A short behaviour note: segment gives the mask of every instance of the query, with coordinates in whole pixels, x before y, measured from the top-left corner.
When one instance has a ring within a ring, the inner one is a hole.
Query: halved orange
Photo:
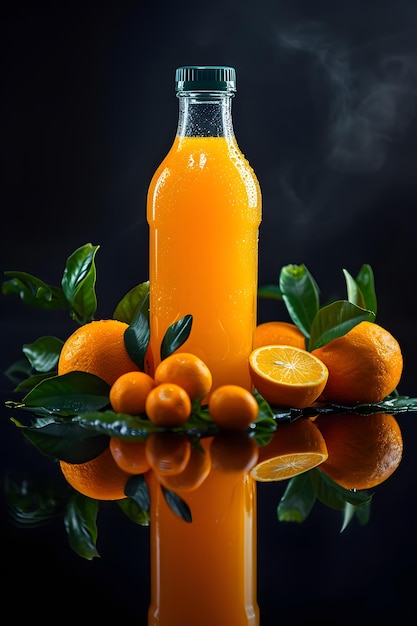
[[[279,425],[270,442],[259,449],[259,455],[257,464],[250,471],[251,476],[256,480],[262,482],[269,482],[285,480],[318,466],[328,458],[328,452],[324,437],[313,421],[308,418],[300,418],[292,422],[286,422]]]
[[[311,405],[321,394],[326,384],[328,377],[328,369],[322,361],[307,351],[294,346],[282,345],[266,345],[253,350],[249,358],[249,370],[253,384],[266,401],[273,405],[284,406],[296,408],[304,408]]]

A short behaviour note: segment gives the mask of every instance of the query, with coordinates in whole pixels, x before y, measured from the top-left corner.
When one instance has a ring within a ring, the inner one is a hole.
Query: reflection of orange
[[[306,348],[304,335],[295,324],[283,321],[269,321],[257,325],[255,329],[253,341],[253,349],[267,345],[288,345],[297,347],[302,349]]]
[[[339,415],[320,414],[314,422],[323,434],[328,450],[328,458],[319,468],[337,483],[347,489],[370,489],[385,481],[397,468],[402,458],[403,442],[400,428],[397,421],[393,415],[386,414],[358,415],[350,413]]]
[[[155,386],[149,393],[146,399],[145,405],[146,413],[150,420],[154,425],[167,428],[172,427],[172,428],[180,426],[190,417],[192,406],[190,398],[184,388],[174,383],[162,383]]]
[[[314,403],[324,389],[328,376],[328,371],[325,364],[308,351],[293,346],[283,345],[267,345],[253,350],[249,357],[249,369],[253,384],[266,401],[273,405],[284,406],[296,408],[304,408]]]
[[[241,386],[228,384],[217,387],[211,394],[208,400],[208,406],[211,419],[221,428],[233,430],[244,429],[248,428],[258,417],[259,409],[258,403],[252,393]]]
[[[126,497],[124,493],[125,485],[131,474],[124,471],[118,466],[114,460],[109,448],[106,448],[99,456],[87,462],[80,464],[73,464],[60,460],[60,466],[63,474],[68,483],[75,489],[82,494],[88,497],[99,500],[115,500],[122,499]]]
[[[191,451],[191,456],[184,470],[178,474],[165,476],[159,475],[160,482],[167,488],[173,491],[180,492],[188,492],[193,491],[201,485],[210,473],[212,464],[210,453],[209,451],[199,447],[193,447]]]
[[[258,463],[250,472],[254,479],[263,482],[285,480],[311,469],[323,463],[328,455],[325,441],[315,422],[307,418],[300,418],[292,422],[279,424],[273,438],[266,446],[260,447]]]
[[[116,437],[111,437],[109,445],[111,453],[118,466],[125,471],[132,474],[138,474],[145,473],[150,467],[146,457],[146,445],[145,441],[134,441],[117,439]]]
[[[155,386],[155,382],[149,375],[144,372],[136,371],[125,373],[118,377],[111,387],[109,397],[111,405],[114,411],[118,413],[123,413],[131,415],[138,415],[145,412],[145,405],[146,399],[149,393]]]
[[[213,467],[223,472],[248,472],[254,466],[258,459],[259,448],[254,439],[245,431],[221,431],[215,435],[212,440],[210,449],[211,453]]]
[[[343,336],[333,340],[324,346],[312,352],[325,363],[329,371],[328,380],[323,392],[324,399],[328,402],[344,404],[369,403],[379,402],[395,390],[401,378],[403,366],[403,360],[400,347],[396,339],[386,330],[375,323],[365,321],[360,323]]]
[[[124,333],[129,324],[116,320],[110,319],[104,319],[88,323],[80,327],[70,335],[63,345],[58,362],[58,374],[62,375],[69,372],[78,371],[90,373],[100,377],[110,385],[123,373],[139,369],[129,356],[124,343]]]
[[[174,383],[185,389],[191,400],[203,399],[211,390],[212,382],[212,376],[211,372],[207,366],[200,358],[193,354],[184,352],[172,354],[160,362],[156,367],[154,377],[157,384],[164,383]]]
[[[162,433],[154,432],[149,434],[146,440],[146,457],[150,466],[157,475],[171,475],[178,474],[185,469],[191,455],[191,444],[188,438],[184,433],[177,434],[166,432]]]

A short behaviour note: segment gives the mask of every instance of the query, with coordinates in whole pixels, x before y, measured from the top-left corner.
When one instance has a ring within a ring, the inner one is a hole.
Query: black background
[[[417,397],[417,335],[415,322],[417,165],[417,4],[411,0],[373,2],[261,0],[256,2],[225,0],[201,4],[181,0],[177,2],[53,3],[4,2],[1,11],[1,201],[2,211],[0,270],[24,270],[58,286],[67,256],[86,242],[101,245],[96,258],[98,317],[110,317],[118,301],[131,287],[147,279],[146,190],[154,170],[169,148],[176,130],[177,104],[173,89],[175,67],[184,64],[230,64],[237,69],[238,91],[232,107],[238,143],[257,173],[264,197],[259,253],[259,284],[276,283],[282,264],[305,263],[320,286],[323,300],[346,296],[343,267],[355,275],[364,262],[374,269],[379,307],[377,321],[396,335],[404,352],[404,372],[399,391]],[[407,625],[406,613],[416,608],[415,457],[416,437],[415,414],[399,415],[404,438],[404,459],[394,476],[375,490],[370,523],[362,528],[355,521],[340,535],[341,515],[318,504],[302,526],[276,522],[276,507],[284,485],[260,485],[258,530],[259,594],[262,626],[271,626],[289,618],[295,624],[366,624],[370,619],[395,618]],[[83,562],[68,546],[62,521],[34,530],[15,529],[8,519],[2,497],[2,541],[7,594],[16,589],[21,599],[13,602],[13,610],[22,617],[41,616],[47,625],[63,615],[73,619],[115,617],[145,625],[148,599],[148,529],[133,527],[112,505],[104,506],[99,518],[99,559]],[[21,355],[21,346],[46,333],[65,338],[74,328],[69,319],[29,310],[16,298],[1,299],[1,371]],[[0,441],[3,476],[21,471],[50,476],[52,464],[26,445],[3,409]],[[285,316],[281,305],[260,303],[259,321]],[[2,398],[10,398],[11,383],[1,376]]]

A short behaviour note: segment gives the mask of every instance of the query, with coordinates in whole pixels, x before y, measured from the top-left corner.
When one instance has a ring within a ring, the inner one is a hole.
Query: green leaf
[[[343,271],[347,287],[347,291],[348,301],[364,309],[366,308],[365,304],[365,300],[363,295],[355,279],[350,275],[348,271],[344,269]]]
[[[20,359],[8,367],[4,372],[6,376],[12,383],[16,385],[32,375],[32,368],[26,358],[24,359]]]
[[[149,322],[149,290],[150,282],[146,281],[131,289],[122,299],[118,304],[113,314],[113,318],[126,323],[130,325],[140,311]]]
[[[150,508],[150,496],[147,483],[143,474],[139,474],[130,477],[126,484],[125,489],[125,493],[128,497],[135,501],[138,506],[143,512],[148,513]]]
[[[311,351],[324,345],[332,340],[342,336],[359,323],[366,320],[372,321],[374,317],[371,311],[365,310],[346,300],[339,300],[321,308],[318,312],[311,326],[311,335],[308,344],[308,350]]]
[[[150,332],[148,320],[140,310],[136,317],[128,328],[124,331],[124,341],[126,349],[130,357],[137,366],[144,372],[145,356],[149,344]]]
[[[99,246],[94,246],[88,243],[76,250],[67,260],[61,283],[63,291],[67,299],[71,306],[71,315],[79,324],[83,324],[93,321],[97,306],[97,300],[95,292],[96,270],[94,259]]]
[[[311,481],[309,472],[305,472],[294,477],[289,480],[285,491],[279,503],[277,511],[279,521],[302,522],[307,518],[311,511],[316,500],[315,492]]]
[[[45,336],[38,339],[34,342],[30,344],[24,344],[22,350],[33,368],[38,372],[49,372],[56,371],[60,353],[64,342],[56,337],[50,336]]]
[[[88,560],[91,560],[96,557],[100,557],[96,547],[98,532],[96,521],[98,512],[98,502],[92,499],[76,493],[68,502],[64,520],[65,527],[69,540],[70,547],[80,556]]]
[[[127,440],[143,440],[151,430],[158,430],[144,414],[143,418],[126,414],[119,414],[109,410],[101,412],[84,413],[72,419],[77,421],[84,428],[92,431]]]
[[[109,404],[109,394],[110,386],[103,380],[97,376],[83,372],[71,372],[60,376],[54,376],[42,381],[23,398],[23,404],[28,408],[32,409],[37,407],[45,409],[54,414],[67,415],[75,415],[85,411],[94,411],[103,408]]]
[[[161,485],[162,492],[168,505],[174,513],[188,523],[192,522],[192,518],[191,511],[187,503],[177,494]]]
[[[161,361],[177,350],[188,338],[190,334],[192,326],[192,315],[188,314],[176,322],[169,326],[162,341],[160,351]]]
[[[23,427],[22,432],[25,438],[33,445],[37,448],[40,453],[51,458],[58,459],[71,463],[83,463],[95,458],[105,450],[108,446],[109,440],[108,436],[84,429],[77,423],[72,422],[68,423],[53,423],[40,427]]]
[[[315,281],[305,265],[296,265],[290,264],[281,269],[279,281],[279,287],[282,293],[282,297],[288,312],[292,320],[306,337],[310,338],[310,331],[312,323],[319,309],[319,291]]]
[[[373,312],[376,317],[377,311],[377,299],[375,290],[374,277],[373,270],[369,264],[362,265],[358,274],[356,277],[356,282],[358,285],[364,298],[365,304],[364,308],[365,308]]]
[[[258,297],[268,299],[282,300],[282,294],[280,289],[278,285],[270,284],[264,285],[259,287],[258,292]]]
[[[6,271],[5,275],[11,278],[2,284],[2,291],[4,295],[13,294],[17,294],[26,305],[45,310],[68,310],[70,307],[62,289],[47,284],[38,278],[24,272]]]

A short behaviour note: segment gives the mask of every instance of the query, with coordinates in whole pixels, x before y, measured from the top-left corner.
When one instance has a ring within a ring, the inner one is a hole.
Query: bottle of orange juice
[[[258,232],[261,219],[261,194],[258,180],[237,144],[232,123],[232,100],[236,90],[235,69],[225,66],[184,66],[176,70],[176,92],[179,102],[179,114],[177,131],[172,147],[154,174],[148,191],[147,216],[150,232],[149,255],[151,349],[155,365],[159,362],[161,343],[168,326],[190,313],[193,317],[191,334],[180,350],[194,353],[206,362],[213,375],[213,388],[226,383],[239,384],[251,390],[248,362],[256,320],[258,265]]]

